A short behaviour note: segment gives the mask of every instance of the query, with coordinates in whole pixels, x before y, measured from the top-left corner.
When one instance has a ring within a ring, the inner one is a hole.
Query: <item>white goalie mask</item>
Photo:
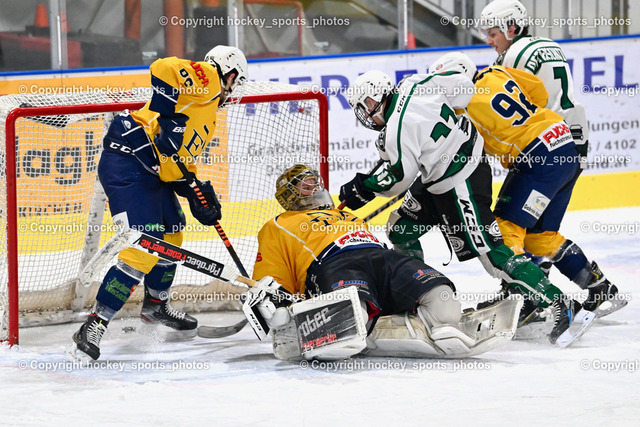
[[[458,72],[467,76],[473,81],[477,73],[477,68],[475,64],[466,54],[459,52],[453,52],[444,55],[434,62],[429,68],[428,73],[431,74],[438,74],[451,71]]]
[[[477,28],[486,36],[486,31],[491,28],[497,27],[503,33],[508,40],[513,40],[508,35],[509,25],[514,24],[519,27],[516,36],[521,34],[523,29],[528,26],[528,15],[526,9],[519,0],[494,0],[483,9],[480,16],[480,22]]]
[[[248,66],[246,58],[240,49],[230,46],[218,45],[209,51],[206,55],[204,59],[216,68],[224,84],[223,87],[229,94],[239,86],[248,80]],[[227,83],[227,77],[234,72],[236,76],[231,83]]]
[[[357,77],[349,90],[348,102],[354,110],[354,112],[359,121],[367,128],[379,131],[383,129],[385,125],[381,125],[375,122],[374,116],[385,124],[384,113],[382,105],[385,100],[394,90],[394,86],[389,77],[381,71],[375,70],[371,70]],[[371,109],[367,104],[367,98],[372,100],[375,104]]]
[[[276,181],[276,191],[275,196],[277,200],[284,209],[296,211],[316,209],[332,209],[335,207],[329,193],[325,188],[322,178],[318,172],[302,164],[298,164],[289,168],[278,177]]]

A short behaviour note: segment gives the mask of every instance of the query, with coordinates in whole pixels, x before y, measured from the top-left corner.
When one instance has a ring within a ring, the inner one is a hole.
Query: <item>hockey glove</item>
[[[178,117],[170,119],[165,117],[161,117],[157,120],[160,125],[160,134],[156,137],[154,142],[159,152],[170,158],[177,153],[182,145],[182,142],[186,128],[187,117]]]
[[[573,138],[579,155],[580,167],[582,169],[586,168],[587,164],[587,160],[588,148],[589,140],[584,141],[584,136],[582,126],[578,125],[573,125],[570,127],[571,133]]]
[[[290,322],[290,315],[288,310],[285,306],[276,307],[281,304],[284,292],[278,289],[282,286],[270,276],[266,276],[261,280],[245,294],[245,300],[243,306],[243,311],[250,325],[260,340],[264,339],[271,328],[279,328]]]
[[[221,219],[221,206],[209,181],[202,182],[195,178],[186,180],[174,181],[172,185],[174,192],[180,196],[187,198],[190,208],[192,214],[201,224],[211,226]]]
[[[201,224],[209,226],[214,225],[221,219],[221,206],[209,181],[200,182],[196,178],[190,186],[195,196],[188,199],[191,212],[193,215]]]
[[[356,210],[362,207],[375,198],[375,194],[364,185],[364,181],[369,176],[358,172],[353,180],[343,185],[340,189],[339,199],[342,202],[346,201],[345,206],[352,210]]]

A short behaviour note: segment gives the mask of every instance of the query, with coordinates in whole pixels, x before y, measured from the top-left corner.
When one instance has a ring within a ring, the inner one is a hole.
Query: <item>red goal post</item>
[[[99,282],[86,289],[77,283],[77,274],[102,244],[113,235],[105,197],[97,179],[97,166],[102,138],[114,113],[139,109],[150,98],[150,89],[137,92],[114,94],[96,93],[45,96],[11,95],[0,98],[0,138],[1,142],[0,173],[0,240],[4,249],[0,249],[0,340],[18,344],[19,327],[81,320],[94,302]],[[210,147],[198,161],[198,178],[211,180],[223,206],[222,225],[246,268],[251,272],[257,251],[257,231],[269,219],[283,211],[274,199],[275,177],[293,163],[307,163],[318,169],[328,186],[328,101],[322,93],[275,82],[250,82],[245,85],[245,94],[239,102],[232,103],[218,112],[216,133]],[[172,293],[177,307],[192,311],[237,307],[238,301],[230,297],[229,289],[203,275],[178,269]],[[185,210],[188,226],[185,235],[185,247],[222,262],[234,265],[215,231],[200,226]],[[142,296],[138,289],[123,310],[122,315],[137,315]]]

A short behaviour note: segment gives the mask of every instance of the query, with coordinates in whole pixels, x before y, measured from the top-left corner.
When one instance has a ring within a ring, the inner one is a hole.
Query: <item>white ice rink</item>
[[[360,358],[337,364],[312,364],[308,366],[278,361],[272,356],[269,343],[260,343],[248,328],[228,338],[212,340],[197,338],[187,342],[164,342],[156,336],[121,332],[124,325],[140,325],[135,319],[113,321],[102,343],[102,358],[89,368],[76,368],[66,361],[64,353],[78,324],[21,329],[21,348],[0,347],[0,425],[200,425],[267,426],[390,425],[638,425],[640,417],[640,279],[640,208],[567,213],[562,233],[581,245],[588,257],[596,260],[609,279],[631,297],[628,307],[597,322],[580,340],[565,350],[554,347],[544,340],[532,341],[516,340],[501,348],[471,359],[454,361],[378,358]],[[463,295],[472,295],[462,306],[475,305],[475,299],[497,289],[497,282],[488,276],[477,261],[441,266],[449,257],[440,233],[433,232],[425,237],[427,261],[450,277]],[[230,324],[240,319],[237,313],[199,315],[200,324]],[[558,271],[552,271],[551,280],[566,292],[578,292]],[[619,227],[607,234],[603,227]]]

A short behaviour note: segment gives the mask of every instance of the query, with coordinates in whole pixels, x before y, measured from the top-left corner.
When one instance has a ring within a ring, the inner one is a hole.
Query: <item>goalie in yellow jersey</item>
[[[454,285],[443,275],[423,262],[386,248],[369,230],[364,221],[347,212],[336,209],[318,173],[303,165],[295,165],[284,172],[277,180],[276,198],[286,211],[266,223],[258,234],[259,250],[252,277],[260,282],[248,292],[244,308],[248,318],[261,339],[261,331],[272,329],[275,355],[281,359],[315,358],[327,360],[345,358],[366,349],[369,354],[393,356],[434,357],[464,357],[485,352],[511,339],[516,327],[520,301],[506,300],[484,311],[461,314],[460,303],[456,298]],[[295,297],[316,297],[290,305],[288,299],[278,298],[280,288]]]
[[[193,216],[204,225],[214,225],[221,217],[219,202],[210,183],[198,180],[195,163],[198,156],[212,139],[215,131],[217,110],[233,95],[238,96],[237,88],[248,78],[246,57],[239,49],[228,46],[215,46],[206,56],[204,61],[198,62],[172,57],[156,60],[150,67],[153,95],[143,108],[135,112],[124,111],[114,118],[103,141],[104,150],[99,161],[98,176],[108,198],[111,214],[116,225],[134,228],[177,245],[181,244],[185,217],[176,195],[187,198]],[[196,331],[197,319],[170,307],[168,289],[173,281],[176,265],[135,249],[125,249],[119,253],[117,264],[107,272],[98,291],[94,308],[87,320],[73,337],[74,343],[68,352],[73,357],[84,359],[88,356],[95,360],[100,356],[99,344],[109,322],[122,307],[132,292],[144,278],[145,295],[141,315],[145,321],[164,325],[176,330]]]

